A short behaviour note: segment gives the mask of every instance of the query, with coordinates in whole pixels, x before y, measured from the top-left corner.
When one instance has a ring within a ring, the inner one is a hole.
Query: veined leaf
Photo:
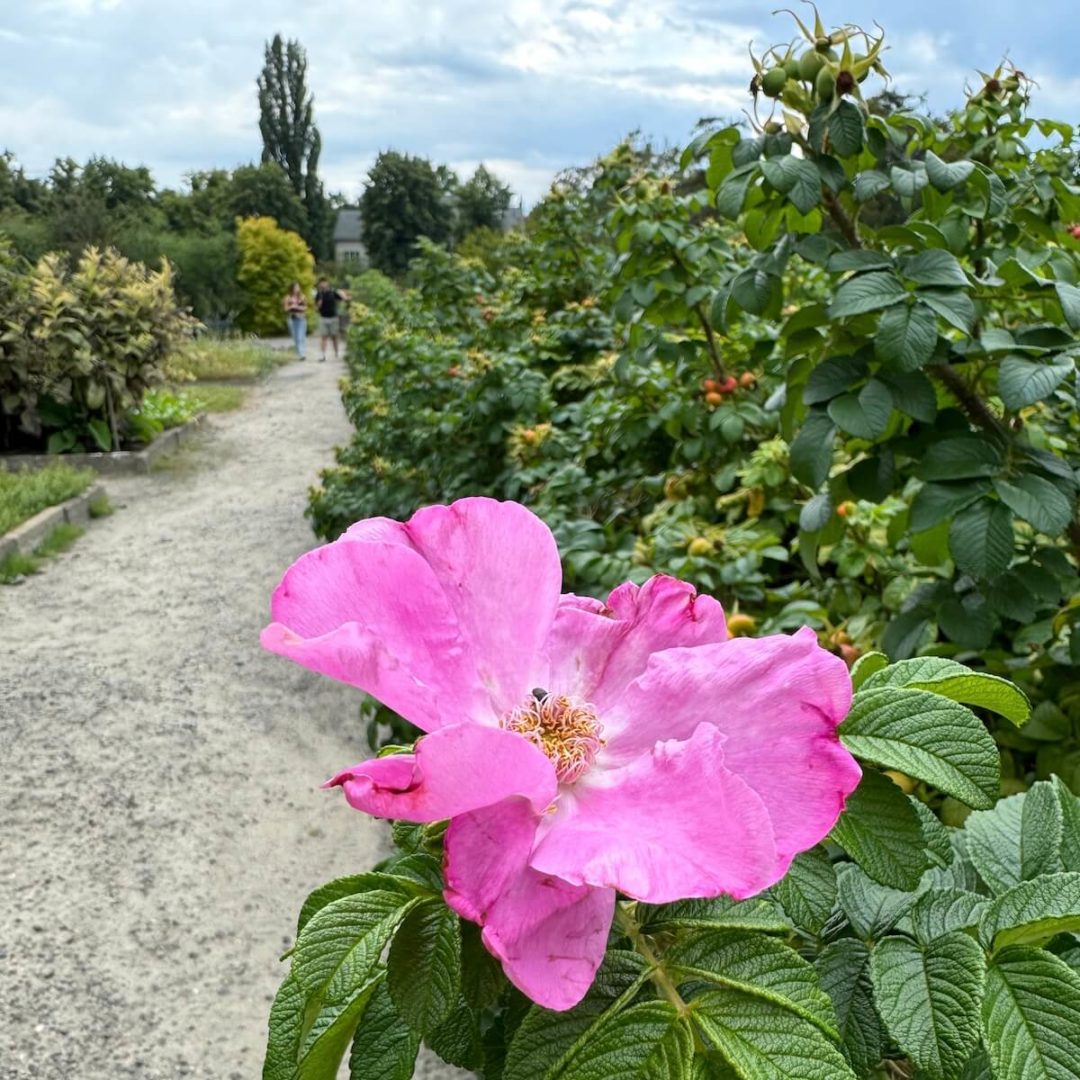
[[[931,888],[920,895],[911,909],[908,916],[916,939],[923,944],[928,944],[945,935],[958,930],[966,930],[977,926],[989,902],[987,897],[958,888]]]
[[[967,507],[954,518],[949,529],[949,549],[958,568],[971,576],[982,579],[997,577],[1009,568],[1014,554],[1014,540],[1011,512],[1002,504],[985,499]]]
[[[807,214],[821,201],[821,177],[815,165],[809,160],[788,155],[765,159],[761,164],[761,170],[766,180],[779,192],[786,195],[802,214]]]
[[[1075,1080],[1080,1051],[1080,977],[1058,958],[1043,950],[1018,947],[1001,953],[988,968],[983,1017],[986,1041],[994,1076],[1003,1080]]]
[[[1048,397],[1075,368],[1073,359],[1068,357],[1045,360],[1033,360],[1017,356],[1009,356],[1000,365],[998,380],[998,392],[1007,409],[1015,411]]]
[[[771,893],[779,902],[794,925],[813,934],[819,933],[828,921],[837,900],[837,887],[836,872],[824,850],[819,846],[797,856],[783,879],[772,887]]]
[[[1001,779],[997,747],[981,722],[965,707],[933,693],[916,689],[866,686],[856,694],[850,713],[839,729],[842,743],[856,756],[921,779],[973,807],[993,806]]]
[[[932,151],[927,151],[925,158],[925,166],[930,183],[939,191],[948,191],[965,182],[975,170],[974,162],[963,160],[946,163]]]
[[[980,924],[980,937],[995,953],[1014,945],[1042,946],[1057,934],[1080,932],[1080,873],[1049,873],[1021,883],[995,899],[988,907]]]
[[[890,272],[874,271],[856,276],[841,284],[829,309],[830,317],[834,319],[855,315],[887,308],[905,299],[907,293],[899,279]]]
[[[937,314],[924,304],[917,303],[912,306],[898,304],[887,309],[882,315],[874,341],[875,355],[886,366],[899,371],[915,371],[926,365],[932,357],[938,340]]]
[[[461,934],[458,916],[440,899],[415,908],[402,923],[393,938],[388,957],[388,988],[395,1005],[405,1022],[422,1035],[432,1032],[448,1017],[459,997],[461,986]]]
[[[354,1036],[349,1063],[351,1080],[410,1080],[413,1076],[421,1037],[406,1025],[397,1012],[383,980],[375,991],[362,1016]]]
[[[981,1007],[985,980],[985,957],[979,945],[963,931],[953,931],[924,946],[901,937],[889,937],[878,943],[871,953],[871,968],[876,1006],[893,1040],[930,1080],[956,1080],[979,1043]]]
[[[915,900],[915,894],[880,885],[873,881],[855,864],[847,863],[838,867],[838,895],[841,908],[859,937],[865,939],[877,938],[887,931],[895,927],[911,908]]]
[[[858,1076],[868,1075],[880,1062],[884,1047],[884,1032],[874,1003],[870,971],[870,951],[863,942],[852,938],[842,938],[826,946],[815,961],[822,987],[832,1000],[837,1016],[842,1051]]]
[[[1032,474],[1026,474],[1017,478],[1015,483],[999,480],[994,480],[994,487],[1000,499],[1019,517],[1041,532],[1053,537],[1063,532],[1073,518],[1073,504],[1051,481]]]
[[[735,929],[781,933],[786,933],[791,929],[772,903],[759,899],[736,901],[728,897],[723,896],[712,899],[685,900],[659,906],[643,905],[638,909],[638,918],[646,932],[675,929]]]

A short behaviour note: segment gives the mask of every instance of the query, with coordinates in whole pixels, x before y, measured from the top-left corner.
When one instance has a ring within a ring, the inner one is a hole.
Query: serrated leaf
[[[862,655],[851,669],[851,678],[853,689],[857,690],[872,676],[889,665],[888,657],[883,652],[869,652]]]
[[[815,533],[824,528],[829,522],[833,514],[832,500],[827,492],[823,492],[814,496],[803,505],[799,517],[799,527],[802,532]]]
[[[609,950],[593,984],[583,1001],[572,1009],[564,1012],[555,1012],[535,1006],[531,1008],[513,1036],[508,1050],[503,1080],[548,1080],[578,1044],[588,1040],[598,1020],[618,1002],[632,997],[647,975],[646,963],[638,954],[621,950]]]
[[[949,526],[949,550],[958,568],[965,573],[977,578],[993,578],[1005,572],[1010,566],[1014,551],[1014,538],[1011,512],[1000,503],[985,499],[960,511]]]
[[[380,975],[341,1004],[325,1007],[320,1011],[303,1042],[293,1080],[333,1080],[357,1027],[377,987],[383,981]]]
[[[605,1020],[588,1040],[581,1044],[561,1067],[549,1074],[550,1080],[666,1080],[672,1072],[667,1064],[669,1057],[689,1063],[694,1051],[693,1035],[674,1005],[665,1001],[651,1001],[634,1005]]]
[[[1063,827],[1060,855],[1063,870],[1080,872],[1080,800],[1057,775],[1051,781],[1061,806]]]
[[[294,1080],[304,1026],[303,1022],[305,995],[291,973],[283,981],[276,995],[270,1011],[268,1039],[262,1073],[263,1080]]]
[[[975,165],[972,161],[963,160],[946,163],[932,151],[927,151],[925,158],[926,171],[930,183],[939,191],[948,191],[965,182],[975,170]]]
[[[856,756],[923,780],[973,807],[992,807],[1000,784],[999,761],[995,743],[981,722],[964,706],[924,690],[866,686],[855,695],[852,709],[840,728],[841,741]]]
[[[922,163],[912,163],[912,168],[903,168],[897,165],[890,166],[890,178],[892,186],[897,195],[907,198],[911,198],[927,185],[927,175],[924,169],[918,166]]]
[[[415,895],[415,890],[410,889],[406,883],[390,874],[379,872],[369,872],[336,879],[316,889],[306,899],[298,916],[297,937],[302,932],[307,923],[314,914],[334,901],[346,896],[362,892],[380,891],[385,892],[400,892],[404,895]]]
[[[843,250],[831,256],[828,261],[828,268],[831,273],[845,273],[851,271],[859,271],[889,269],[893,269],[893,260],[887,253],[863,248]]]
[[[761,170],[766,180],[779,192],[786,195],[802,214],[808,214],[821,200],[821,177],[815,165],[807,159],[786,155],[767,159],[761,162]]]
[[[1001,470],[1003,462],[1000,449],[994,444],[977,436],[965,435],[943,439],[930,445],[918,469],[918,476],[925,481],[943,481],[964,480],[994,476]]]
[[[461,921],[462,955],[461,992],[467,1003],[475,1010],[482,1010],[493,1005],[508,985],[507,980],[498,961],[483,944],[479,926],[468,921]]]
[[[1059,281],[1054,285],[1066,322],[1073,331],[1080,331],[1080,287]]]
[[[388,892],[374,891],[345,896],[322,908],[308,921],[299,937],[294,951],[292,971],[307,998],[318,997],[329,1003],[342,1001],[367,981],[385,946],[399,923],[419,901]]]
[[[932,423],[937,414],[937,402],[935,389],[925,374],[917,371],[911,372],[883,373],[882,379],[889,387],[892,395],[894,407],[904,414],[924,423]]]
[[[840,157],[852,157],[860,152],[863,142],[863,118],[861,110],[851,101],[841,100],[834,111],[830,113],[826,125],[832,151]]]
[[[486,1055],[477,1014],[460,998],[449,1016],[425,1040],[427,1046],[447,1063],[475,1073],[484,1066]]]
[[[395,1009],[384,980],[375,991],[362,1016],[354,1036],[349,1062],[350,1080],[409,1080],[413,1077],[421,1037],[405,1024]]]
[[[985,957],[977,942],[961,931],[955,931],[924,945],[897,936],[879,942],[871,954],[871,970],[876,1005],[888,1031],[898,1046],[930,1080],[956,1080],[978,1045],[980,1034],[980,1015],[985,977]]]
[[[1080,977],[1058,958],[1043,950],[1014,948],[1001,953],[988,967],[983,1019],[987,1046],[994,1075],[1001,1080],[1075,1080],[1077,1062],[1080,1058]]]
[[[1052,482],[1035,475],[1027,474],[1017,478],[1015,483],[1002,480],[994,480],[994,488],[1000,498],[1017,516],[1048,536],[1056,536],[1063,532],[1073,518],[1073,504]]]
[[[989,902],[985,896],[958,888],[932,888],[921,894],[908,914],[914,935],[922,944],[927,944],[951,932],[968,929],[977,926]]]
[[[872,880],[856,864],[848,863],[837,867],[839,903],[854,931],[860,938],[867,939],[876,938],[896,926],[915,902],[915,894],[880,885]]]
[[[716,199],[716,207],[721,216],[730,220],[737,219],[745,203],[748,189],[756,173],[756,163],[752,163],[733,171],[724,180],[717,192]]]
[[[826,945],[815,961],[822,988],[831,997],[837,1017],[842,1050],[854,1071],[860,1076],[868,1075],[879,1064],[884,1048],[884,1032],[874,1004],[869,966],[870,952],[864,943],[852,938],[844,938]]]
[[[657,906],[643,905],[639,908],[637,918],[648,933],[674,929],[737,929],[781,933],[790,931],[787,923],[771,902],[758,899],[737,901],[725,896],[715,898],[687,900]]]
[[[757,996],[793,1011],[821,1027],[833,1037],[837,1037],[835,1015],[831,1000],[821,989],[815,969],[787,945],[768,937],[737,931],[697,931],[679,939],[665,955],[665,968],[682,979],[699,980]]]
[[[857,202],[866,202],[890,187],[890,179],[884,174],[875,170],[859,172],[853,179],[853,193]]]
[[[930,862],[939,867],[948,867],[953,863],[954,855],[948,831],[931,809],[924,803],[913,795],[909,795],[908,798],[919,819]]]
[[[900,889],[914,890],[928,865],[924,835],[917,812],[897,785],[877,771],[868,769],[864,771],[860,784],[848,798],[846,806],[830,835],[859,865],[870,877],[881,884]]]
[[[399,1014],[413,1029],[426,1036],[446,1020],[459,997],[461,985],[461,936],[459,918],[441,900],[415,908],[402,923],[393,938],[388,957],[388,988]]]
[[[898,662],[875,674],[866,684],[868,689],[886,686],[897,686],[930,691],[962,704],[992,711],[1008,719],[1016,726],[1024,725],[1031,713],[1031,706],[1025,694],[1014,684],[998,676],[972,669],[955,661],[939,657],[922,657]]]
[[[828,921],[836,903],[837,895],[836,871],[824,850],[819,846],[797,856],[783,879],[770,890],[796,927],[817,935]]]
[[[980,499],[991,490],[991,483],[985,479],[951,484],[928,482],[923,484],[912,501],[909,522],[909,527],[914,534],[930,529],[951,517],[956,513]]]
[[[971,297],[964,291],[949,289],[923,288],[916,294],[919,299],[955,328],[966,334],[970,333],[975,321],[975,308]]]
[[[981,877],[995,894],[1002,894],[1020,883],[1046,873],[1053,873],[1061,869],[1060,856],[1063,832],[1063,824],[1060,804],[1050,784],[1037,785],[1032,790],[1043,788],[1029,803],[1031,792],[1021,793],[999,801],[993,809],[972,814],[966,821],[964,830],[968,853]]]
[[[902,262],[901,273],[905,279],[921,286],[952,288],[965,288],[969,286],[968,278],[956,257],[948,251],[937,249],[928,249],[906,259]]]
[[[800,482],[813,489],[819,488],[828,476],[833,461],[833,445],[836,433],[836,427],[825,411],[812,410],[790,446],[790,462],[793,475]]]
[[[818,364],[810,374],[803,390],[803,400],[808,406],[827,402],[845,391],[867,375],[867,366],[865,362],[853,356],[831,357]]]
[[[1058,934],[1080,932],[1080,872],[1044,874],[1031,880],[1024,881],[995,899],[987,908],[979,927],[981,940],[996,953],[1013,945],[1043,946]]]
[[[998,392],[1007,409],[1015,411],[1037,402],[1049,396],[1074,369],[1074,360],[1068,357],[1045,360],[1033,360],[1016,356],[1009,356],[1000,365],[998,380]]]
[[[781,283],[779,277],[759,268],[749,268],[736,276],[731,285],[731,296],[740,307],[749,313],[761,315],[765,313],[774,299],[778,296]]]
[[[835,319],[879,310],[890,307],[905,299],[907,293],[899,279],[891,272],[874,271],[855,276],[840,286],[829,309],[830,318]]]
[[[789,1011],[758,998],[732,991],[706,991],[694,997],[694,1019],[709,1041],[745,1080],[787,1080],[796,1076],[802,1080],[855,1080],[854,1074],[839,1051],[818,1027]]]

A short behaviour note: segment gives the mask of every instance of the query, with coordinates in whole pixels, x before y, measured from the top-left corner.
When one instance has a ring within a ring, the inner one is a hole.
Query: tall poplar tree
[[[278,33],[265,48],[264,66],[257,82],[260,114],[259,126],[263,141],[262,162],[275,162],[284,170],[295,192],[304,204],[308,219],[304,235],[319,257],[327,254],[329,239],[328,207],[318,173],[321,139],[313,114],[313,97],[306,84],[307,57],[305,51],[298,41],[284,41]]]

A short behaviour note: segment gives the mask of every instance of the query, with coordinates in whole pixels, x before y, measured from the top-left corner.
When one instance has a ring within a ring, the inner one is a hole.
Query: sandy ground
[[[335,876],[367,868],[379,855],[386,831],[317,787],[331,772],[366,756],[355,692],[264,653],[257,646],[271,590],[290,561],[315,543],[303,515],[306,489],[349,431],[337,393],[338,363],[291,363],[253,393],[243,411],[211,420],[206,433],[162,472],[106,482],[117,513],[93,523],[84,537],[36,578],[0,591],[0,1076],[68,1080],[199,1078],[248,1080],[260,1074],[267,1010],[284,969],[277,958],[290,942],[295,914],[309,889]],[[450,1072],[428,1065],[417,1076],[450,1076]]]

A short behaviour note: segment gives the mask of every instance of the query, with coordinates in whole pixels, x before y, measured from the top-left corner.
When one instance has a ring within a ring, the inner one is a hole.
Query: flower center
[[[594,706],[536,688],[528,700],[505,716],[500,724],[504,729],[518,733],[534,744],[553,762],[559,782],[569,784],[575,782],[588,770],[604,743],[602,736],[603,730]]]

